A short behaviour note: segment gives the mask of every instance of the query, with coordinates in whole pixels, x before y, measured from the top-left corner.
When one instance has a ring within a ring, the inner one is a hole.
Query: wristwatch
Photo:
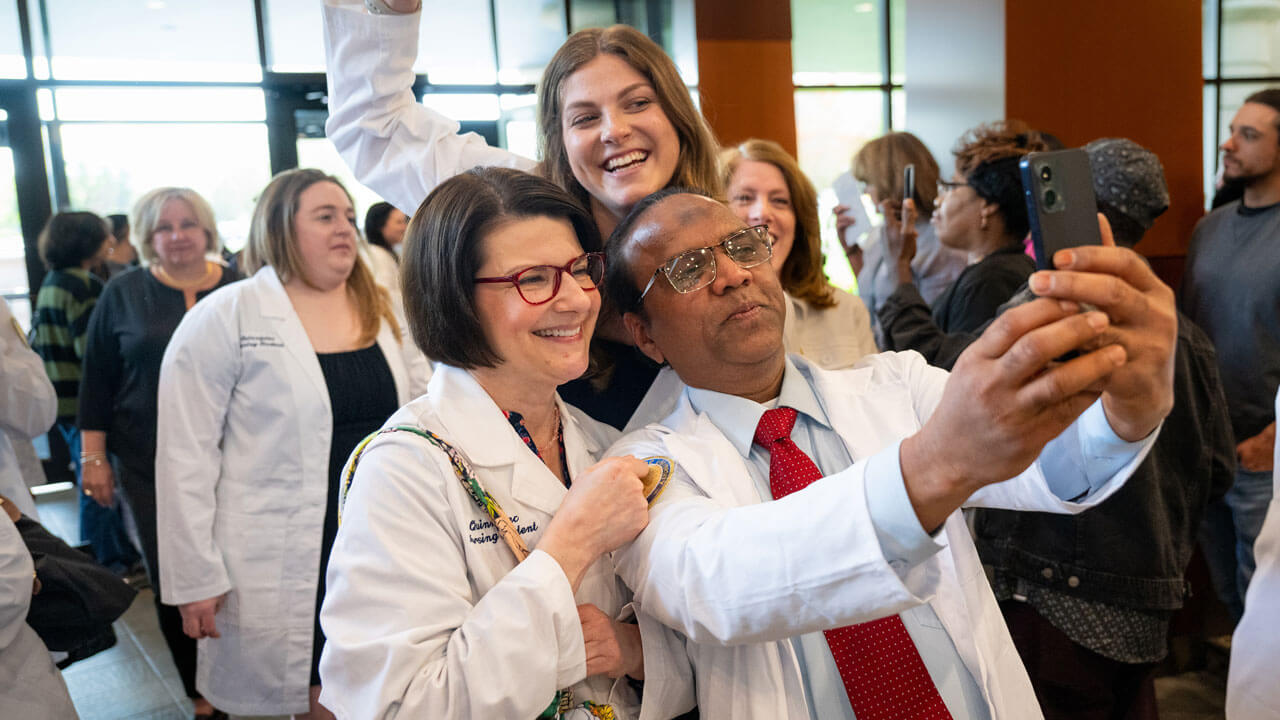
[[[370,14],[379,15],[399,15],[412,14],[421,10],[421,0],[419,0],[418,5],[415,9],[409,12],[401,12],[393,9],[382,0],[364,0],[364,5]]]

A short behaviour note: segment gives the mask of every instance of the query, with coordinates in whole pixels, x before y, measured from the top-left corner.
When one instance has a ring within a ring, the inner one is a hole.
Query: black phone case
[[[1027,154],[1020,162],[1020,168],[1037,265],[1041,269],[1052,269],[1051,258],[1059,250],[1071,247],[1102,244],[1097,217],[1097,206],[1088,156],[1083,150],[1070,149],[1058,151]],[[1046,196],[1051,191],[1057,200],[1052,205],[1046,204]],[[1051,176],[1047,179],[1042,175],[1046,167]]]

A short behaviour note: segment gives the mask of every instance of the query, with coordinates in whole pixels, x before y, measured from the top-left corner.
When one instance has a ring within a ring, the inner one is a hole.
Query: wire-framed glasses
[[[545,265],[531,266],[511,275],[499,277],[481,277],[473,279],[475,284],[496,283],[511,283],[517,290],[522,300],[531,305],[540,305],[552,300],[559,293],[562,276],[567,273],[582,289],[588,291],[597,290],[602,282],[605,266],[604,254],[596,252],[590,252],[577,257],[562,266]]]
[[[682,252],[664,263],[656,269],[636,302],[637,307],[653,286],[659,274],[663,274],[676,292],[686,294],[705,287],[716,279],[715,248],[722,248],[727,256],[740,268],[751,268],[769,261],[772,255],[772,244],[767,225],[757,225],[736,231],[726,236],[715,244]]]

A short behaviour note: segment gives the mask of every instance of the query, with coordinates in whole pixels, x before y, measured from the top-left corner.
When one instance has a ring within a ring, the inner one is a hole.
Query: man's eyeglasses
[[[772,244],[767,225],[758,225],[736,231],[724,237],[716,244],[683,252],[668,260],[656,269],[636,302],[637,307],[653,286],[659,274],[663,273],[675,291],[683,295],[710,285],[716,278],[715,248],[722,248],[727,256],[740,268],[751,268],[769,261],[772,255]]]
[[[940,197],[960,187],[967,186],[968,182],[960,182],[944,180],[938,180],[937,185],[937,195]]]
[[[567,272],[581,289],[589,291],[598,289],[604,276],[605,262],[603,253],[592,252],[583,254],[562,266],[545,265],[531,266],[511,275],[499,277],[482,277],[473,279],[476,284],[493,283],[510,283],[514,285],[523,301],[531,305],[540,305],[552,300],[559,292],[562,276]]]

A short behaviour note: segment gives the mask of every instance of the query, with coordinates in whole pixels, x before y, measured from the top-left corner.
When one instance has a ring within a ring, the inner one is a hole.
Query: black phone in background
[[[903,196],[903,200],[913,199],[915,194],[915,171],[914,164],[909,163],[904,166],[903,188],[904,186]]]
[[[1061,249],[1086,245],[1101,245],[1102,241],[1097,218],[1097,207],[1088,155],[1080,149],[1030,153],[1020,160],[1020,169],[1038,269],[1052,269],[1052,256]]]

